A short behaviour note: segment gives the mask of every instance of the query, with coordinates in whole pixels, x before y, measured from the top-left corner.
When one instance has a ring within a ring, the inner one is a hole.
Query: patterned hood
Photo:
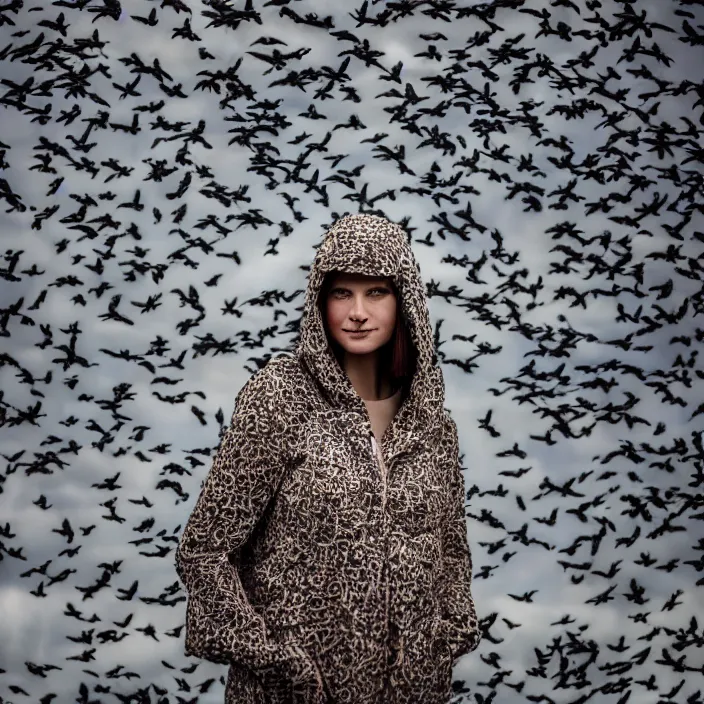
[[[302,320],[295,355],[314,378],[323,394],[332,406],[341,410],[357,410],[363,403],[337,360],[328,342],[317,302],[326,273],[334,270],[380,277],[391,277],[396,285],[401,304],[417,354],[416,370],[411,382],[409,397],[399,410],[399,427],[408,429],[408,437],[395,439],[406,449],[412,449],[422,433],[425,437],[437,427],[442,417],[445,398],[443,377],[435,350],[424,284],[407,235],[402,227],[376,215],[356,214],[340,218],[327,232],[318,250],[309,275]]]

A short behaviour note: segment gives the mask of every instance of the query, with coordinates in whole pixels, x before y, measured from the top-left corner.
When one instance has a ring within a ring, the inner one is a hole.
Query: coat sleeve
[[[445,456],[449,463],[448,502],[445,514],[446,518],[442,530],[442,544],[443,556],[441,570],[441,585],[440,592],[442,604],[441,608],[443,621],[454,660],[476,648],[480,639],[480,634],[474,602],[471,592],[472,560],[468,542],[465,509],[465,492],[464,481],[459,462],[459,445],[456,423],[448,416],[448,423],[446,431]]]
[[[181,537],[176,552],[176,571],[187,592],[185,654],[223,664],[235,661],[261,675],[285,661],[300,658],[302,653],[298,645],[280,642],[271,637],[264,621],[248,601],[238,573],[238,557],[241,547],[246,543],[275,491],[285,467],[285,422],[278,408],[278,385],[274,369],[268,365],[251,376],[237,395],[231,422],[221,441],[199,496]]]

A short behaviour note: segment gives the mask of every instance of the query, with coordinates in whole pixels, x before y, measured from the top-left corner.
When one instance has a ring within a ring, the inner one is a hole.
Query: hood
[[[340,411],[366,412],[363,401],[356,392],[347,375],[339,364],[327,339],[317,302],[326,273],[333,270],[392,278],[396,286],[417,356],[415,373],[411,380],[408,396],[398,411],[397,430],[389,442],[405,449],[428,437],[428,433],[440,426],[444,410],[444,381],[435,349],[424,284],[406,233],[400,226],[382,217],[368,214],[355,214],[342,217],[331,226],[319,247],[309,274],[304,306],[295,355],[315,380],[321,392],[332,407]]]

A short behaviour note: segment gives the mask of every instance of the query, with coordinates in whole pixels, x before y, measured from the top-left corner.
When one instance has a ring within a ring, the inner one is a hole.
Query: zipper
[[[370,435],[371,441],[371,446],[377,462],[382,483],[382,510],[385,511],[387,494],[387,475],[386,468],[381,450],[373,433]]]
[[[387,470],[381,449],[377,442],[373,432],[370,436],[373,455],[375,456],[382,483],[382,513],[383,539],[386,540],[387,533],[386,524],[387,477]],[[384,600],[385,604],[386,640],[384,651],[384,670],[385,668],[383,691],[383,700],[384,704],[389,703],[389,685],[390,673],[388,672],[390,651],[389,644],[389,637],[390,633],[389,626],[390,599],[389,588],[389,579],[387,574],[386,576]],[[376,578],[375,590],[378,594],[378,587],[382,574],[388,570],[388,556],[385,551],[380,573]]]

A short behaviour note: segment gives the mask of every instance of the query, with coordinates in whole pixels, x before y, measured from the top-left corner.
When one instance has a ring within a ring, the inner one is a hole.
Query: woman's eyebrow
[[[385,283],[376,283],[367,285],[367,289],[378,288],[389,288],[389,285]],[[331,290],[340,289],[348,291],[352,290],[346,286],[342,284],[334,284],[331,288]]]

